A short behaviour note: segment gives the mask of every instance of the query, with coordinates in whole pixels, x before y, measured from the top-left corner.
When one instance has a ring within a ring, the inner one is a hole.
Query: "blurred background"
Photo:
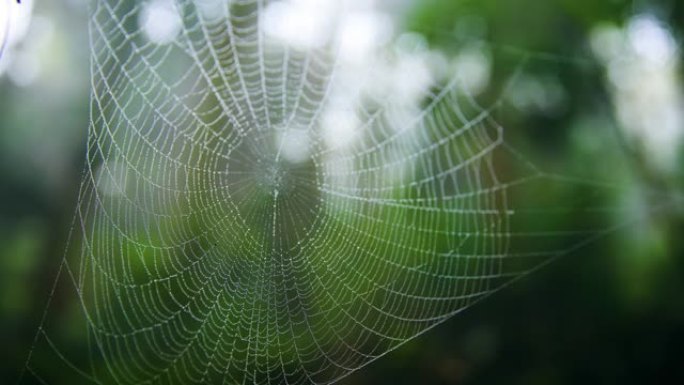
[[[399,28],[417,33],[427,50],[443,56],[468,80],[467,87],[478,99],[500,104],[493,116],[506,130],[506,141],[528,160],[547,171],[608,184],[599,206],[624,208],[618,211],[605,210],[603,221],[622,225],[591,243],[573,251],[343,380],[342,384],[552,384],[677,383],[684,378],[684,217],[681,206],[667,202],[681,200],[684,127],[684,98],[681,43],[684,30],[684,5],[681,1],[571,0],[431,0],[386,2],[387,9],[394,7]],[[0,0],[0,27],[10,22],[4,54],[0,61],[0,341],[0,378],[13,379],[24,363],[66,245],[83,166],[89,113],[88,9],[86,0],[28,1]],[[570,223],[584,223],[586,213],[579,211],[563,219]],[[569,188],[554,194],[571,196],[577,192]],[[535,195],[518,199],[541,199]]]

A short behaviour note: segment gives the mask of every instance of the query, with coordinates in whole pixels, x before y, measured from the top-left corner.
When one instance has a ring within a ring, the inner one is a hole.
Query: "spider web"
[[[76,292],[79,302],[61,329],[47,330],[52,321],[47,310],[26,368],[35,378],[49,383],[51,370],[34,366],[40,355],[53,356],[81,379],[101,383],[330,383],[371,362],[553,258],[569,252],[610,229],[553,229],[554,218],[576,209],[542,201],[536,208],[514,206],[516,194],[574,181],[548,176],[515,154],[504,141],[504,130],[494,121],[491,109],[480,107],[455,77],[420,94],[418,109],[385,95],[364,94],[352,103],[336,103],[347,88],[334,45],[303,49],[274,41],[264,33],[262,13],[268,4],[254,0],[223,2],[207,13],[206,1],[175,1],[171,8],[179,15],[177,36],[162,44],[150,40],[137,24],[144,2],[95,0],[90,18],[92,91],[87,163],[79,196],[71,249],[73,257],[65,259],[54,295],[64,291]],[[354,140],[330,139],[325,118],[351,115],[357,123]],[[86,360],[69,350],[70,335],[87,333]]]

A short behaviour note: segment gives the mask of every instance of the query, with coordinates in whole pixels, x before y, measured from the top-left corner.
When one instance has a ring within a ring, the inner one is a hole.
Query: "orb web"
[[[267,34],[263,16],[270,4],[264,1],[154,0],[143,2],[100,0],[92,2],[90,24],[92,87],[88,156],[79,198],[72,248],[77,256],[64,263],[64,278],[78,295],[77,313],[88,336],[89,357],[84,364],[68,358],[42,325],[39,335],[68,367],[86,379],[102,383],[332,383],[450,317],[509,282],[597,232],[518,230],[513,220],[539,214],[511,204],[513,190],[546,177],[510,151],[490,109],[480,107],[455,77],[418,91],[414,104],[388,92],[362,92],[349,85],[335,43],[289,44]],[[523,164],[527,177],[513,178],[501,171],[513,163]],[[523,249],[521,239],[539,238],[538,249]],[[543,239],[564,239],[563,247]]]

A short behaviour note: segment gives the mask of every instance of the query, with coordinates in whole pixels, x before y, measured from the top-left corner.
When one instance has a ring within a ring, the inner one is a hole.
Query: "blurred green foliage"
[[[636,13],[651,12],[668,22],[675,39],[684,33],[684,4],[677,1],[503,0],[429,0],[418,2],[406,16],[406,28],[424,35],[432,47],[454,52],[475,41],[491,48],[493,60],[493,88],[481,97],[484,104],[504,101],[494,116],[506,129],[506,140],[533,162],[548,171],[611,184],[604,189],[568,183],[517,194],[515,200],[539,207],[546,200],[563,200],[576,209],[561,218],[549,219],[565,225],[580,224],[585,228],[610,223],[629,223],[583,247],[574,250],[538,272],[518,282],[342,381],[346,384],[554,384],[675,383],[684,380],[684,303],[680,296],[684,291],[684,220],[677,210],[654,210],[660,202],[651,191],[678,193],[682,177],[663,175],[647,167],[647,155],[627,145],[614,118],[603,67],[593,57],[587,38],[594,27],[608,22],[622,27]],[[83,145],[88,121],[86,14],[79,6],[41,2],[35,12],[50,18],[62,35],[62,50],[56,54],[62,74],[47,70],[48,77],[22,89],[0,77],[0,280],[0,339],[4,348],[0,354],[0,377],[13,379],[22,367],[65,247],[84,155]],[[564,107],[554,113],[521,111],[507,102],[507,84],[519,72],[557,79],[565,91]],[[604,207],[631,207],[642,214],[636,222],[609,211],[598,215],[580,210],[588,204]],[[70,318],[75,311],[56,292],[56,317]],[[78,341],[78,322],[68,322],[75,330],[62,336]],[[69,87],[50,80],[53,76],[69,76]],[[77,355],[87,345],[71,343]],[[539,228],[554,227],[547,223],[529,223]]]

